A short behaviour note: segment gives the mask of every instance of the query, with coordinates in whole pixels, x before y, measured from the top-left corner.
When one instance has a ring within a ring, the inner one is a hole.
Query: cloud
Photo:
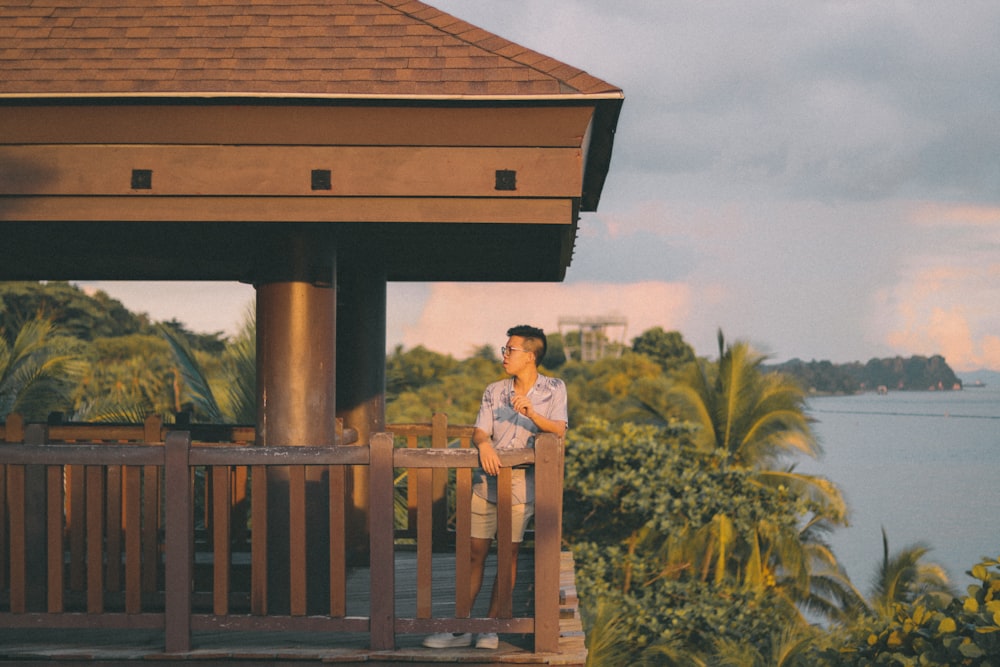
[[[1000,182],[1000,72],[999,3],[804,3],[787,0],[676,0],[589,0],[477,2],[434,0],[435,7],[620,86],[626,94],[599,212],[583,214],[565,285],[389,285],[387,343],[444,347],[457,356],[502,337],[504,327],[523,319],[556,328],[559,315],[625,314],[633,337],[652,325],[679,330],[700,354],[715,354],[715,331],[721,327],[729,340],[745,339],[780,358],[800,357],[845,362],[878,356],[944,353],[952,364],[1000,366],[1000,204],[996,184]],[[214,286],[200,291],[158,289],[135,307],[157,318],[176,316],[197,330],[231,330],[251,296],[211,296]]]
[[[404,348],[422,345],[430,349],[463,358],[479,346],[504,343],[506,329],[520,323],[543,327],[548,333],[559,332],[559,317],[595,317],[627,315],[626,343],[649,328],[660,326],[668,330],[679,330],[691,315],[690,289],[686,285],[664,282],[640,282],[626,285],[614,285],[591,283],[563,284],[539,283],[433,283],[419,320],[402,327]]]
[[[952,366],[961,370],[1000,367],[1000,341],[996,332],[1000,331],[1000,314],[996,306],[1000,298],[1000,208],[966,204],[950,205],[939,202],[926,202],[916,205],[908,217],[910,225],[905,234],[912,239],[911,250],[899,265],[895,284],[876,298],[884,310],[885,341],[900,353],[942,353]]]
[[[967,315],[962,307],[956,307],[951,309],[933,308],[927,317],[914,321],[911,315],[905,328],[891,332],[887,337],[888,342],[902,350],[924,350],[923,354],[942,354],[953,369],[960,371],[969,371],[984,368],[1000,368],[1000,336],[990,335],[974,336]]]

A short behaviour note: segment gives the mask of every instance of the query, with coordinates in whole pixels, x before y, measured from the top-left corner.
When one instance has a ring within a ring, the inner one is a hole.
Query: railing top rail
[[[218,443],[228,445],[239,443],[253,444],[256,439],[256,428],[250,425],[216,424],[163,424],[160,417],[152,415],[143,424],[129,423],[110,423],[68,422],[60,421],[46,424],[48,442],[154,442],[163,443],[169,433],[177,431],[189,432],[193,443]],[[7,441],[18,442],[27,424],[19,414],[12,413],[0,419],[0,443]],[[338,419],[337,444],[345,445],[357,442],[358,436],[356,429],[344,428]]]
[[[118,444],[73,442],[75,443],[13,444],[0,444],[0,464],[85,465],[164,465],[164,446],[157,444]],[[227,446],[218,445],[202,446],[192,443],[189,455],[189,465],[367,465],[370,461],[370,450],[368,446],[272,446],[264,447],[243,445]],[[478,453],[471,449],[415,449],[396,448],[393,455],[394,466],[403,467],[426,468],[472,467],[478,466]],[[512,467],[535,464],[535,449],[499,453],[503,465]]]
[[[0,464],[36,465],[164,465],[164,446],[156,444],[118,444],[94,443],[48,443],[42,444],[0,443]]]
[[[396,436],[430,436],[433,432],[433,426],[431,422],[425,423],[395,423],[387,426],[386,430]],[[446,428],[446,435],[451,438],[458,437],[471,437],[475,429],[473,425],[459,425],[449,424]]]

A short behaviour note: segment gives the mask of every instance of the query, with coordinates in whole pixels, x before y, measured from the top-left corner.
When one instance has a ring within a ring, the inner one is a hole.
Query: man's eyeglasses
[[[505,357],[509,355],[515,351],[527,351],[522,348],[513,347],[509,346],[504,346],[500,348],[501,355]]]

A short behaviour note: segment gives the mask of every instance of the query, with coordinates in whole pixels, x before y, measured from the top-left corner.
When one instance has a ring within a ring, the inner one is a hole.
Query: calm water
[[[854,582],[865,594],[882,554],[881,527],[887,530],[890,552],[920,542],[932,548],[927,558],[944,566],[960,591],[973,581],[964,573],[983,557],[1000,557],[1000,388],[986,387],[954,392],[896,392],[845,397],[820,397],[809,400],[809,412],[818,421],[814,426],[825,452],[820,460],[799,462],[798,471],[823,475],[840,485],[851,510],[851,525],[832,534],[831,544]]]

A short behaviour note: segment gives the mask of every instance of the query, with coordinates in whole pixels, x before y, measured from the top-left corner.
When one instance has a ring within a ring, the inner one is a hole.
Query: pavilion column
[[[385,390],[387,281],[384,267],[377,257],[377,252],[358,252],[361,262],[339,262],[338,290],[337,349],[338,362],[337,371],[337,414],[347,428],[355,429],[358,434],[358,444],[369,444],[372,434],[385,431]],[[349,470],[347,482],[347,505],[348,555],[353,561],[367,562],[369,542],[368,517],[368,467],[356,466]]]
[[[336,284],[334,249],[300,228],[291,227],[267,242],[268,266],[260,272],[257,283],[257,444],[265,446],[327,446],[336,444]],[[269,466],[267,503],[268,545],[268,613],[307,614],[307,609],[295,608],[293,592],[306,585],[310,609],[329,601],[329,516],[327,482],[323,468],[307,468],[305,513],[289,500],[290,468]],[[304,530],[306,535],[305,580],[300,562],[292,563],[288,540],[293,531]]]

